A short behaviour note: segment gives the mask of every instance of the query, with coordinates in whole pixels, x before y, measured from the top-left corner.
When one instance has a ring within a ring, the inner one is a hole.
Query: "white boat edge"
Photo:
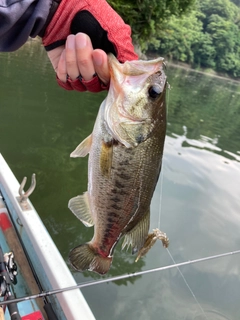
[[[27,200],[31,208],[30,210],[23,212],[18,202],[17,197],[20,197],[18,192],[20,186],[17,180],[1,153],[0,154],[0,185],[2,185],[10,200],[29,238],[38,257],[41,262],[52,289],[59,289],[77,285],[76,282],[62,257],[36,211],[29,200]],[[90,308],[80,290],[79,288],[74,290],[68,291],[56,295],[60,305],[67,320],[94,320],[95,318]]]

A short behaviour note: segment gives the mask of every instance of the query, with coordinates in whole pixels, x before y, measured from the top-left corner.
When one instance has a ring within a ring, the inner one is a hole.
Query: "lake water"
[[[171,88],[168,92],[168,125],[162,172],[151,206],[151,229],[157,227],[166,232],[170,240],[169,251],[165,250],[159,240],[146,256],[136,263],[130,252],[121,251],[121,245],[116,247],[112,268],[104,278],[145,270],[224,253],[240,249],[240,90],[239,83],[173,67],[167,67],[167,74]],[[87,190],[87,158],[71,159],[68,154],[91,132],[99,106],[107,93],[94,94],[65,91],[58,87],[54,79],[54,73],[44,50],[37,41],[30,41],[18,52],[7,54],[0,54],[0,150],[20,182],[24,176],[30,177],[34,171],[37,176],[37,188],[31,199],[58,248],[66,261],[71,248],[92,238],[93,229],[83,226],[67,208],[68,199]],[[163,320],[182,319],[196,320],[209,319],[220,320],[227,319],[240,320],[240,254],[171,269],[115,282],[93,286],[82,290],[97,320],[145,320],[159,319]],[[88,272],[80,273],[72,271],[78,283],[100,279],[98,275]]]

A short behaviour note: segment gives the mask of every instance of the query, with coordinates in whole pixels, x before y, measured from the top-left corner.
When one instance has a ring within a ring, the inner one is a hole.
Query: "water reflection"
[[[162,172],[151,206],[151,228],[160,227],[170,238],[170,252],[176,262],[181,262],[240,249],[240,185],[240,86],[234,81],[220,79],[182,69],[169,67],[167,71],[171,89],[168,95],[168,127]],[[99,106],[105,94],[82,94],[61,90],[54,81],[54,73],[43,49],[35,42],[29,42],[25,47],[16,53],[8,54],[0,54],[0,68],[4,81],[0,82],[1,101],[0,130],[0,151],[8,162],[19,180],[36,172],[37,176],[37,188],[32,200],[51,235],[66,261],[70,249],[92,237],[93,229],[84,227],[67,208],[68,199],[87,190],[87,159],[69,159],[69,153],[91,132]],[[238,320],[240,311],[239,302],[239,274],[240,256],[232,256],[180,268],[183,275],[176,269],[165,271],[159,273],[84,289],[83,291],[97,319],[139,319],[160,319],[164,320],[179,319],[211,319],[218,320],[227,319]],[[136,263],[129,252],[121,251],[121,244],[117,245],[111,270],[107,277],[168,265],[174,263],[168,253],[158,241],[145,258]],[[100,277],[89,272],[73,273],[78,283]]]
[[[238,249],[240,244],[238,230],[240,226],[239,203],[240,192],[238,179],[240,178],[240,164],[238,161],[229,159],[214,152],[218,150],[215,145],[210,143],[208,138],[207,143],[200,140],[196,143],[196,140],[187,139],[185,135],[179,136],[174,135],[176,138],[168,137],[165,149],[165,164],[164,177],[166,181],[167,188],[173,195],[171,201],[178,200],[181,192],[181,207],[178,206],[178,211],[183,211],[180,215],[183,222],[187,221],[191,226],[190,230],[185,230],[184,234],[189,233],[187,238],[191,239],[187,249],[194,253],[194,247],[195,249],[194,259],[200,256],[206,256],[214,252],[216,247],[223,251]],[[201,233],[201,242],[196,236],[196,232]],[[177,198],[174,191],[179,193]],[[179,220],[177,223],[179,229]],[[176,203],[173,207],[177,207]],[[170,196],[168,192],[167,197]],[[198,243],[193,240],[196,239]]]

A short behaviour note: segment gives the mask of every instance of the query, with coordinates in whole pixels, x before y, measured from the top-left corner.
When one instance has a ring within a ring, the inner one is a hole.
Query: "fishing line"
[[[161,267],[156,268],[148,270],[140,271],[139,272],[122,275],[95,281],[83,283],[72,286],[59,289],[56,289],[39,293],[40,294],[36,294],[24,297],[13,299],[10,301],[4,301],[0,302],[0,305],[3,305],[15,302],[17,303],[23,301],[27,301],[27,300],[39,298],[61,293],[68,291],[97,285],[106,283],[120,280],[127,279],[131,277],[141,276],[143,275],[161,271],[172,269],[178,267],[180,267],[197,263],[203,262],[220,258],[229,256],[231,255],[240,254],[240,250],[235,250],[237,251],[233,251],[216,255],[211,256],[183,262]]]
[[[194,293],[180,269],[179,266],[176,266],[185,284],[202,313],[207,320],[207,317],[202,306],[201,305]],[[162,207],[162,203],[163,185],[163,176],[164,158],[163,156],[162,165],[162,174],[160,178],[160,195],[159,212],[158,225],[158,229],[160,229],[161,231],[160,225],[161,221]],[[166,109],[167,109],[167,115],[168,113],[169,104],[170,98],[170,85],[168,84]],[[167,251],[170,257],[174,264],[175,266],[176,264],[176,263],[169,249],[167,247]]]
[[[199,302],[193,291],[187,281],[185,277],[181,271],[179,267],[180,266],[176,266],[176,267],[178,270],[184,282],[194,299],[201,311],[206,319],[208,319],[203,308]],[[173,257],[168,248],[166,249],[168,253],[174,264],[176,264],[176,263]]]
[[[162,163],[162,173],[160,175],[160,190],[159,209],[158,226],[159,231],[160,229],[161,218],[162,208],[162,201],[163,187],[163,183],[164,161],[164,156],[163,154]],[[166,90],[167,94],[166,105],[166,112],[168,115],[168,109],[170,97],[170,86],[168,82],[167,84],[167,89],[169,90]]]
[[[158,225],[158,229],[161,230],[160,227],[161,218],[162,206],[162,202],[163,186],[163,159],[162,162],[162,174],[160,176],[160,193],[159,206],[159,210]]]

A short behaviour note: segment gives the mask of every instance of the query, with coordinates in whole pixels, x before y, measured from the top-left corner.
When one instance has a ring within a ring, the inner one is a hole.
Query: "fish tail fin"
[[[112,257],[105,257],[101,255],[97,252],[96,251],[90,243],[87,243],[76,247],[70,251],[69,258],[71,265],[78,271],[90,270],[100,274],[104,274],[107,273],[110,268],[112,261]]]

